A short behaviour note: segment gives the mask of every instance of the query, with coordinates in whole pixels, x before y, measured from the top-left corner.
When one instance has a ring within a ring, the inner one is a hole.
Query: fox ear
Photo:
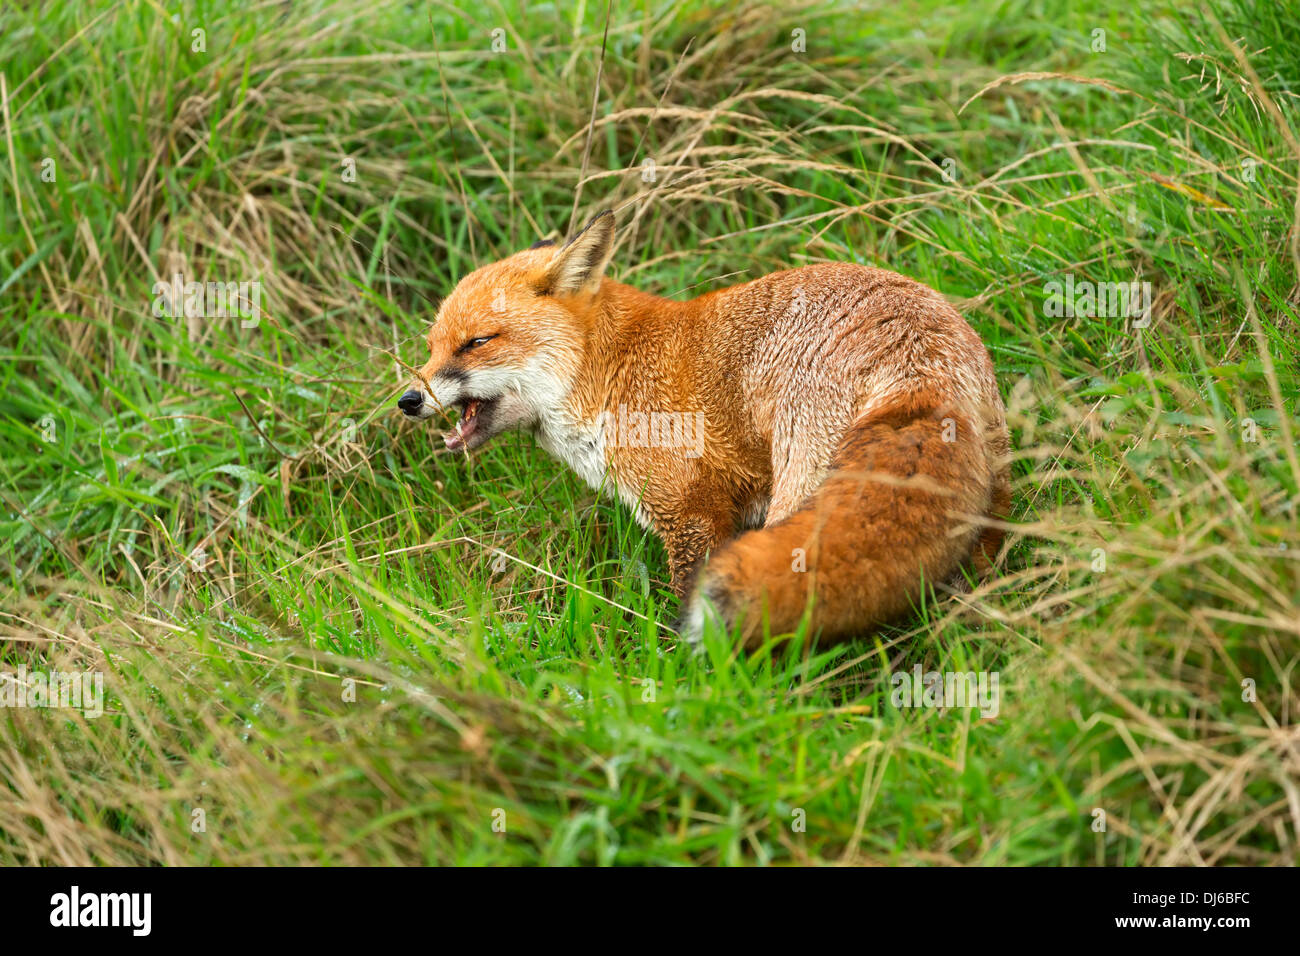
[[[590,220],[585,227],[556,253],[545,274],[543,281],[543,291],[549,294],[573,294],[600,282],[612,254],[615,229],[615,219],[612,211],[607,210]]]

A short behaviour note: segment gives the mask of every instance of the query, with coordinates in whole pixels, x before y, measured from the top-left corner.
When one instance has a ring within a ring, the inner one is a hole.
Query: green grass
[[[283,4],[9,4],[0,14],[0,592],[0,669],[104,671],[108,713],[92,721],[71,710],[0,709],[0,863],[478,863],[1295,864],[1300,836],[1300,567],[1297,310],[1300,299],[1300,15],[1292,2],[1136,5],[1109,0],[780,6],[642,4],[612,14],[603,62],[604,4],[455,7],[329,0]],[[783,644],[745,657],[715,634],[699,657],[677,644],[662,545],[520,435],[503,438],[468,461],[442,454],[435,430],[407,425],[393,409],[436,303],[471,268],[568,228],[577,213],[620,207],[616,277],[666,294],[691,295],[787,266],[827,260],[879,263],[931,284],[956,301],[992,350],[1014,434],[1015,514],[998,576],[967,594],[937,593],[905,624],[830,650]],[[177,272],[208,280],[262,282],[262,320],[154,318],[152,284]],[[1000,714],[891,707],[890,674],[914,668],[1000,673]],[[1094,281],[1150,280],[1156,301],[1149,329],[1120,318],[1049,318],[1044,285],[1067,274]]]

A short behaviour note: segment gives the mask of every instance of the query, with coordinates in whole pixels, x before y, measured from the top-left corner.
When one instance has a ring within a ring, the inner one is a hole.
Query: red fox
[[[613,491],[666,545],[673,590],[683,602],[684,633],[697,640],[708,618],[738,629],[748,649],[761,645],[764,633],[789,634],[809,612],[810,633],[824,642],[847,639],[906,613],[926,586],[989,570],[999,548],[1010,503],[1007,424],[990,357],[979,336],[935,290],[893,272],[852,264],[823,264],[782,271],[682,302],[647,294],[604,276],[616,237],[614,215],[605,211],[562,246],[546,241],[466,275],[441,305],[428,335],[429,359],[398,404],[407,417],[425,419],[456,405],[461,413],[445,447],[468,452],[508,429],[527,429],[546,450],[566,462],[592,487]]]

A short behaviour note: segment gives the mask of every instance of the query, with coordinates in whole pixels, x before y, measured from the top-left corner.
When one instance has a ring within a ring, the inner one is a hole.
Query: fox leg
[[[772,493],[763,526],[770,527],[783,521],[814,493],[823,480],[826,471],[809,466],[799,467],[787,465],[785,469],[777,474],[774,480]]]
[[[734,510],[728,506],[725,495],[698,487],[684,496],[685,506],[670,515],[663,516],[656,523],[667,549],[671,579],[670,587],[679,598],[685,598],[689,594],[703,560],[710,552],[715,550],[734,534],[737,520]]]
[[[783,407],[781,416],[773,428],[771,460],[773,480],[764,526],[771,527],[783,521],[793,513],[822,485],[841,438],[834,429],[818,425],[830,420],[851,421],[853,416],[851,395],[828,389],[820,389],[803,394]]]

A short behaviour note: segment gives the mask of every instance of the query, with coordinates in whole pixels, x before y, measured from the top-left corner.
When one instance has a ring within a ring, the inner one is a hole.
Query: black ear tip
[[[606,210],[590,218],[587,223],[575,234],[568,239],[565,243],[566,248],[574,243],[580,238],[597,226],[607,224],[612,231],[615,226],[614,212],[611,210]]]
[[[604,224],[607,222],[609,226],[613,227],[615,223],[613,210],[604,210],[591,218],[580,232],[585,232],[599,224]]]

